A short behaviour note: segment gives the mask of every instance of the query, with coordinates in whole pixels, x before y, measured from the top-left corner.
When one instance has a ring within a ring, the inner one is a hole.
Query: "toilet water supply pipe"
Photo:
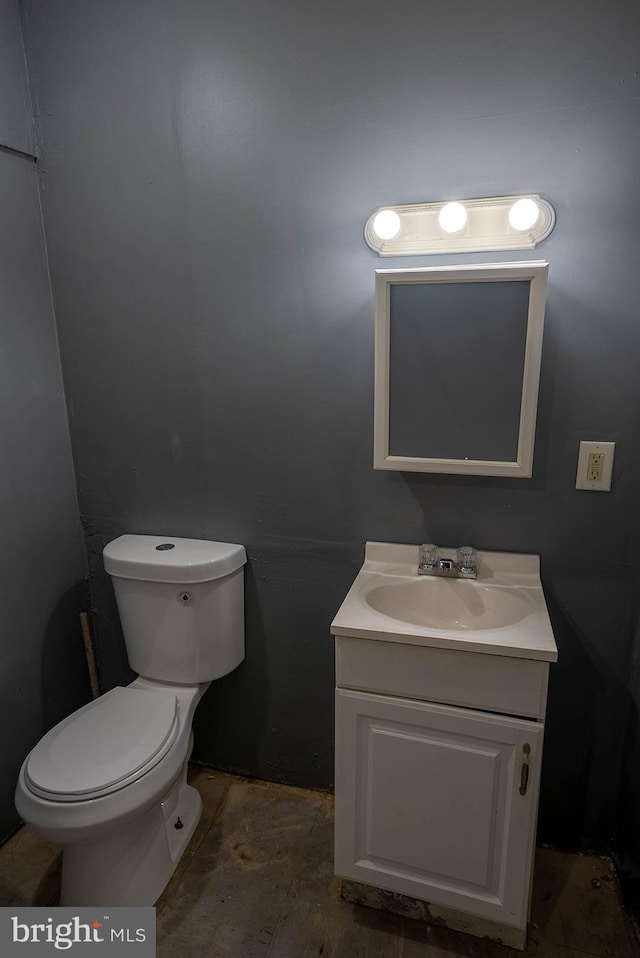
[[[89,618],[86,612],[81,612],[80,618],[84,648],[87,664],[93,700],[100,696],[100,688],[96,660],[95,650],[89,622]]]

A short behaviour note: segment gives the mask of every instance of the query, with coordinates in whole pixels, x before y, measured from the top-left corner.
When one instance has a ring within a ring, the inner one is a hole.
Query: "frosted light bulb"
[[[375,217],[373,223],[373,230],[379,239],[386,240],[394,238],[399,233],[401,225],[400,217],[392,210],[386,209],[379,212]]]
[[[524,198],[515,202],[509,211],[508,217],[511,227],[517,230],[522,231],[531,229],[537,221],[540,213],[537,203],[533,200],[528,198]]]
[[[463,229],[467,220],[467,212],[465,208],[462,204],[455,202],[451,202],[442,207],[439,214],[438,219],[439,224],[442,230],[448,233],[456,233]]]

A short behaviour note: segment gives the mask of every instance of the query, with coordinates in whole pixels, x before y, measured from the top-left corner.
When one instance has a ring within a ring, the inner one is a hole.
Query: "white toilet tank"
[[[216,679],[232,671],[244,659],[244,587],[243,568],[247,558],[243,545],[182,538],[141,535],[124,535],[107,544],[103,553],[105,570],[111,574],[131,668],[140,675],[154,680],[191,685]]]

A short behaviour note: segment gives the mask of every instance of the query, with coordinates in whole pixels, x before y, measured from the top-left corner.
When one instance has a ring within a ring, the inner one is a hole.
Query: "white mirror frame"
[[[376,270],[375,360],[374,435],[374,469],[451,474],[529,478],[532,474],[534,445],[548,269],[548,263],[544,261],[435,267],[393,270]],[[423,458],[395,455],[390,455],[389,417],[390,309],[390,287],[401,284],[489,282],[529,281],[530,289],[517,452],[516,461]]]

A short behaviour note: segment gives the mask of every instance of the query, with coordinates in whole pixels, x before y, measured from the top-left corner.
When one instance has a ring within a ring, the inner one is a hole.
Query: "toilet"
[[[192,747],[192,721],[197,704],[211,682],[235,669],[244,658],[244,547],[238,544],[146,535],[123,535],[104,547],[104,569],[111,574],[130,664],[138,676],[128,687],[115,687],[68,717],[48,732],[29,754],[21,767],[15,798],[17,811],[43,838],[63,846],[61,906],[109,905],[114,906],[153,905],[167,884],[200,819],[202,804],[198,791],[186,783],[187,763]]]

